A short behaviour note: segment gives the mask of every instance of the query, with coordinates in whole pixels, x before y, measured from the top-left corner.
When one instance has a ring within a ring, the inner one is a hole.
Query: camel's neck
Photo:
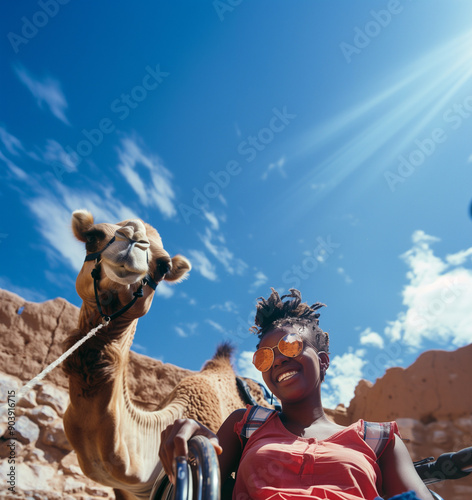
[[[128,321],[118,318],[102,329],[67,360],[66,369],[69,375],[71,403],[64,418],[64,424],[68,438],[78,455],[82,469],[89,476],[104,484],[132,492],[138,498],[148,498],[153,482],[161,468],[157,458],[161,432],[170,423],[183,416],[186,398],[181,396],[176,398],[163,409],[156,412],[146,412],[138,409],[131,401],[126,380],[130,349],[138,320]],[[79,322],[79,330],[69,343],[73,343],[99,322],[97,318],[90,318],[83,307]]]
[[[101,398],[111,397],[117,387],[122,391],[127,369],[130,348],[132,343],[138,319],[128,320],[124,315],[117,318],[101,329],[68,358],[65,363],[65,369],[70,378],[71,400],[74,396],[87,399],[96,397],[99,392]],[[95,309],[83,303],[79,318],[79,328],[68,339],[69,347],[100,323],[100,317]]]

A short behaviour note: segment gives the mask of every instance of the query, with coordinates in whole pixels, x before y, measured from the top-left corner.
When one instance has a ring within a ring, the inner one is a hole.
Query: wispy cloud
[[[28,177],[27,173],[19,167],[8,158],[0,151],[0,160],[4,162],[12,174],[20,180],[25,182],[28,178]]]
[[[57,80],[50,77],[47,77],[42,80],[35,78],[25,67],[18,65],[20,66],[15,67],[15,72],[20,80],[28,89],[36,100],[38,106],[42,109],[46,106],[53,115],[64,123],[70,126],[70,123],[66,116],[65,111],[68,106],[66,99],[62,91],[60,82]]]
[[[198,327],[198,323],[194,322],[195,323],[189,323],[181,324],[177,326],[174,327],[179,337],[186,338],[195,334]]]
[[[206,278],[212,281],[216,281],[218,277],[216,273],[215,269],[213,265],[203,252],[198,250],[190,250],[188,253],[193,269],[194,269]]]
[[[208,212],[204,210],[203,213],[205,217],[210,223],[212,229],[214,230],[218,230],[219,228],[219,223],[218,219],[214,213],[215,212]]]
[[[268,278],[263,272],[259,271],[255,273],[254,279],[255,277],[254,282],[250,285],[249,289],[249,293],[254,293],[255,290],[261,286],[267,283],[268,279]]]
[[[232,313],[237,313],[238,311],[237,305],[234,302],[230,301],[225,301],[224,304],[215,304],[211,306],[211,309],[216,309]]]
[[[144,153],[141,148],[134,139],[127,137],[122,139],[121,146],[118,150],[119,162],[118,169],[128,183],[137,195],[144,206],[155,207],[167,218],[173,217],[177,212],[174,205],[175,195],[171,182],[172,174],[162,164],[160,159],[155,155],[149,155]]]
[[[135,342],[134,341],[131,347],[134,351],[144,354],[146,354],[148,350],[147,349],[144,345],[143,347],[142,345]]]
[[[18,156],[24,149],[22,144],[20,140],[16,137],[9,133],[4,127],[0,126],[0,139],[3,144],[9,153],[13,155]]]
[[[54,166],[60,166],[62,172],[62,167],[64,167],[69,173],[77,170],[76,163],[72,159],[70,154],[66,152],[62,145],[53,139],[46,139],[46,145],[44,150],[40,150],[40,156],[36,158],[44,162],[49,165]]]
[[[18,295],[27,301],[34,302],[42,302],[48,299],[46,296],[36,289],[34,289],[27,287],[23,287],[13,284],[9,278],[0,276],[0,288],[7,290]]]
[[[199,235],[206,248],[224,267],[229,274],[233,274],[242,275],[248,266],[245,262],[240,259],[235,257],[233,253],[227,248],[224,236],[220,233],[212,232],[210,228],[206,228],[205,234]]]
[[[226,329],[221,325],[213,320],[207,319],[206,322],[210,325],[216,330],[221,333],[225,333],[226,331]]]
[[[262,180],[266,180],[271,172],[272,171],[278,171],[281,177],[286,178],[287,176],[283,167],[285,166],[286,160],[285,156],[283,156],[280,158],[275,162],[269,164],[267,168],[263,173],[261,177]]]
[[[339,274],[343,277],[346,284],[351,284],[353,281],[350,277],[346,272],[344,268],[340,267],[338,267],[337,270],[338,274]]]

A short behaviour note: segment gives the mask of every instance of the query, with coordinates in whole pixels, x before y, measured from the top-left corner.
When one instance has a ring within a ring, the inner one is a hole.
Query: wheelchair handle
[[[430,484],[444,480],[459,479],[468,475],[472,472],[472,447],[468,447],[456,452],[441,454],[436,460],[426,463],[420,462],[414,467],[425,484]]]

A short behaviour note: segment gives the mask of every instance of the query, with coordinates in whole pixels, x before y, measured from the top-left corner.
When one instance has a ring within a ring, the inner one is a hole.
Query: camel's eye
[[[104,231],[97,230],[93,230],[84,234],[86,240],[86,244],[87,248],[96,246],[99,242],[101,240],[106,236],[103,232]]]
[[[158,272],[163,276],[171,269],[171,265],[170,261],[158,261],[157,264]]]

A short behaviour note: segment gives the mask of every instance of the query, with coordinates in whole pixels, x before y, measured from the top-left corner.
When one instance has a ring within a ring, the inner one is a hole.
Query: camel
[[[95,224],[93,216],[87,210],[78,210],[72,214],[72,227],[75,237],[86,245],[87,256],[76,282],[76,289],[83,302],[80,311],[78,327],[68,338],[67,348],[103,321],[105,325],[66,360],[64,368],[69,378],[70,404],[64,416],[64,426],[67,437],[78,456],[80,466],[85,475],[102,484],[114,488],[117,498],[130,499],[147,499],[161,469],[158,454],[161,431],[177,419],[186,417],[195,419],[216,431],[229,413],[246,405],[237,388],[235,376],[230,360],[230,348],[226,345],[219,347],[216,354],[201,371],[182,380],[156,411],[148,412],[138,408],[133,402],[127,386],[127,369],[130,349],[139,318],[148,313],[154,294],[153,286],[161,281],[180,282],[191,268],[189,261],[181,255],[170,258],[156,229],[140,220],[129,220],[115,224],[105,223]],[[135,292],[140,295],[126,311],[120,313],[132,300]],[[261,390],[257,395],[258,403],[263,401]],[[118,312],[119,316],[108,322],[111,315]],[[93,271],[98,292],[95,296]]]

